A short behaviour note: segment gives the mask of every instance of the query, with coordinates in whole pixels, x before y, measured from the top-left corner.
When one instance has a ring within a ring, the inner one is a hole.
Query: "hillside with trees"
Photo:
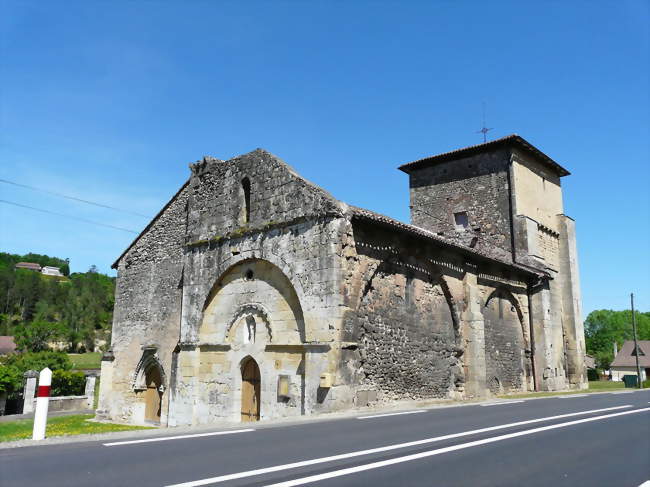
[[[596,359],[597,367],[603,369],[608,369],[614,358],[614,343],[616,343],[619,351],[624,341],[633,339],[632,322],[632,315],[631,310],[616,311],[610,310],[597,310],[590,313],[584,323],[587,353],[591,355]],[[650,340],[650,312],[636,312],[637,336],[638,340]]]
[[[94,265],[85,273],[69,273],[68,260],[36,254],[19,255],[4,253],[0,253],[0,335],[13,335],[20,351],[40,352],[47,349],[50,342],[66,342],[68,351],[74,352],[85,349],[92,351],[97,338],[107,339],[110,332],[114,301],[115,278],[98,273]],[[17,262],[34,262],[38,264],[59,267],[65,277],[47,276],[31,270],[14,268]]]

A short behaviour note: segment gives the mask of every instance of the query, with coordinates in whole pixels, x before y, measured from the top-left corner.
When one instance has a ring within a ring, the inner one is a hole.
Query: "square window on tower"
[[[456,230],[462,231],[466,230],[469,226],[469,222],[467,212],[463,211],[464,212],[458,212],[454,213],[454,221]]]

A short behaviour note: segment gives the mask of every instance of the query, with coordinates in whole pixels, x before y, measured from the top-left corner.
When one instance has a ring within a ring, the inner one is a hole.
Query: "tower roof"
[[[535,147],[523,138],[516,134],[512,134],[501,138],[480,144],[466,147],[428,157],[404,164],[397,168],[404,172],[409,173],[413,170],[434,165],[441,162],[459,159],[473,155],[488,152],[505,147],[516,147],[530,154],[555,172],[561,177],[569,175],[571,173],[556,162],[547,155]]]

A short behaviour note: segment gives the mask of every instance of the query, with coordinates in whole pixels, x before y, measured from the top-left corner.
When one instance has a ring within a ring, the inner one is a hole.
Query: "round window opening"
[[[250,269],[248,269],[245,273],[245,279],[247,280],[251,280],[254,278],[254,274],[252,270]]]

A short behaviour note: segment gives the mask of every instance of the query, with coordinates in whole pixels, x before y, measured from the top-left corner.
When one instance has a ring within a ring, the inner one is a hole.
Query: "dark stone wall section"
[[[412,171],[410,175],[411,215],[412,224],[443,235],[447,239],[458,242],[499,258],[511,258],[510,199],[508,185],[508,175],[509,153],[503,150],[451,161],[443,162],[435,165]],[[469,227],[459,231],[454,218],[454,213],[467,212]]]
[[[511,297],[500,291],[491,296],[488,302],[483,308],[483,314],[485,322],[486,372],[487,386],[493,394],[500,394],[517,391],[524,390],[524,385],[523,381],[525,373],[525,347],[521,322],[514,302]]]
[[[414,242],[376,227],[370,228],[358,224],[354,226],[358,252],[348,284],[352,294],[347,297],[355,311],[347,317],[346,329],[353,330],[354,339],[359,345],[359,386],[377,392],[379,400],[438,398],[449,397],[450,391],[462,391],[464,380],[461,358],[463,349],[459,346],[460,339],[449,293],[442,275],[425,253],[417,251]]]

